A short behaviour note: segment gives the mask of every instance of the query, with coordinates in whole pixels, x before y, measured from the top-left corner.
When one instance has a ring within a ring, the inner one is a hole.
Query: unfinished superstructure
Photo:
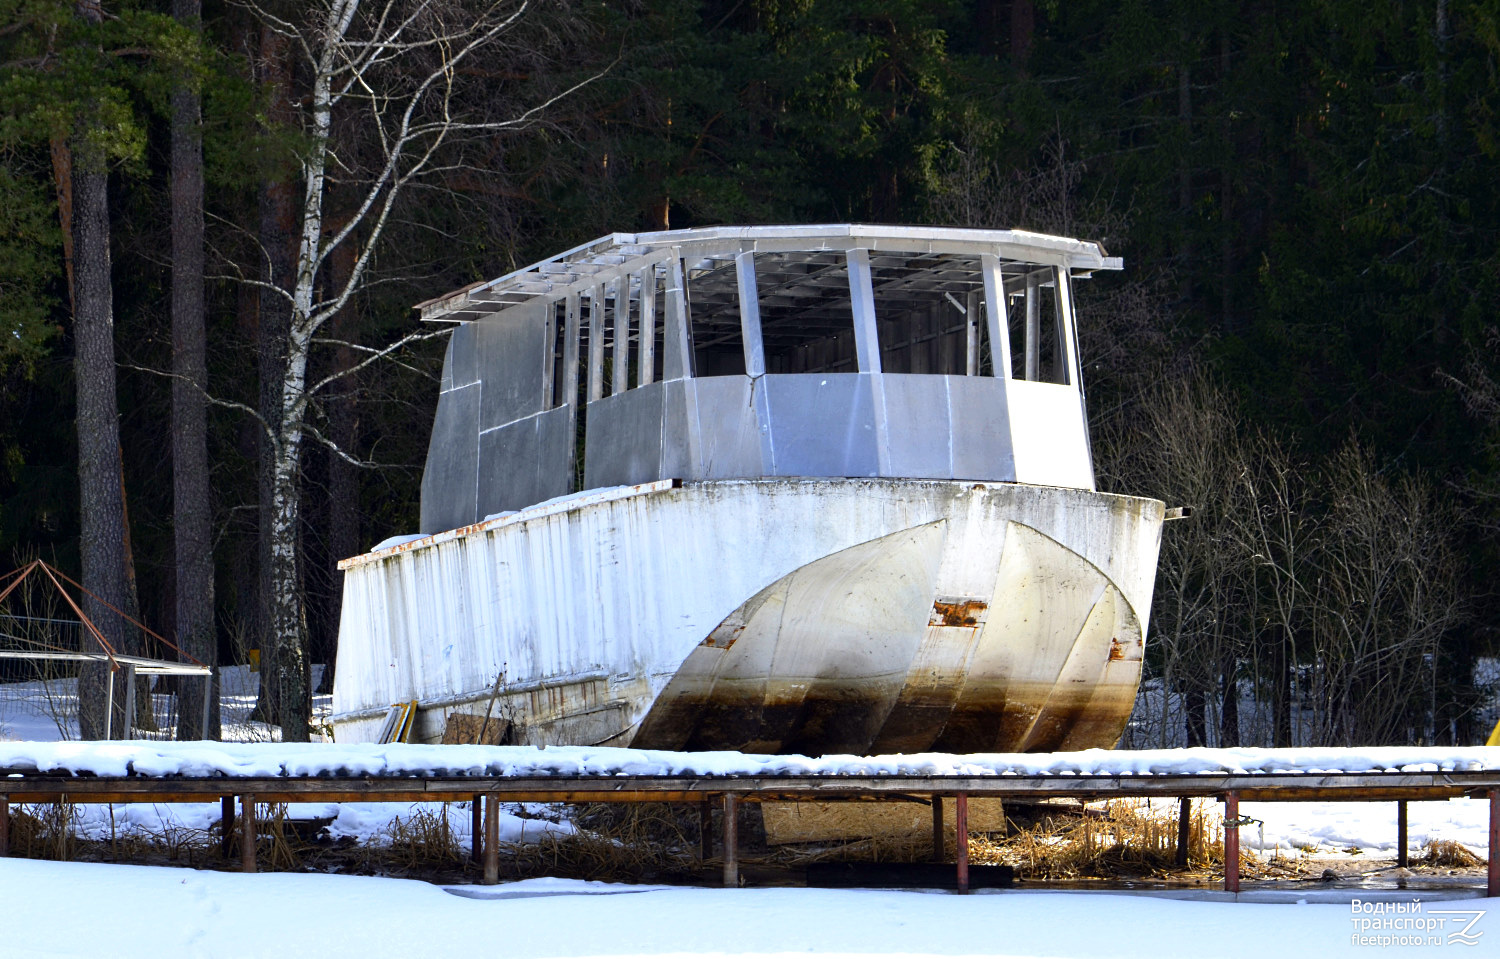
[[[333,717],[341,740],[370,736],[393,701],[418,701],[417,739],[436,740],[454,711],[506,716],[514,741],[820,753],[1050,749],[1112,744],[1125,724],[1137,683],[1163,510],[1160,502],[1095,493],[1076,338],[1073,281],[1119,264],[1093,243],[1015,231],[841,225],[702,229],[607,237],[522,270],[421,305],[423,319],[454,323],[422,491],[422,538],[348,560]]]

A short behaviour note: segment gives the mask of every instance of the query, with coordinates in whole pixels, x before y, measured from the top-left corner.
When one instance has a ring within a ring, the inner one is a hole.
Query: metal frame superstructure
[[[1072,289],[1073,280],[1122,266],[1096,243],[1026,232],[904,226],[811,225],[710,228],[604,237],[504,276],[418,305],[423,320],[455,322],[424,483],[422,532],[435,533],[580,490],[659,481],[797,477],[885,477],[998,481],[1093,489]]]

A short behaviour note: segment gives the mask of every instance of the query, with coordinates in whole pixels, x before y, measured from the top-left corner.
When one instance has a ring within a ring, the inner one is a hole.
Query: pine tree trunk
[[[107,173],[102,152],[80,139],[75,146],[72,182],[74,241],[75,367],[81,523],[80,550],[83,587],[98,600],[85,596],[85,608],[91,619],[118,652],[130,652],[124,619],[104,604],[123,611],[127,605],[124,560],[124,505],[119,466],[120,446],[114,351]],[[110,680],[108,664],[89,664],[79,677],[79,720],[82,739],[102,739],[106,734],[105,704]],[[113,736],[123,735],[124,685],[116,684],[115,715],[108,723]],[[87,651],[98,651],[92,641],[84,639]]]
[[[177,739],[219,738],[218,663],[214,611],[214,573],[207,445],[206,342],[204,299],[204,189],[199,96],[190,81],[184,80],[172,93],[171,165],[173,384],[172,394],[174,543],[176,566],[176,642],[183,652],[216,669],[210,682],[188,677],[179,683]],[[201,31],[201,0],[173,0],[172,16],[194,31]],[[208,727],[202,728],[205,693],[209,696]]]

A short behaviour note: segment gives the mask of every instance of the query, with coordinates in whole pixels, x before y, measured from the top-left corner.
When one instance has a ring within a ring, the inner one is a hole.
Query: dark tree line
[[[413,526],[441,340],[414,338],[376,361],[374,354],[421,332],[409,304],[612,231],[797,221],[939,222],[1047,230],[1101,239],[1128,269],[1088,283],[1083,340],[1102,484],[1199,506],[1198,526],[1169,528],[1148,670],[1188,741],[1474,740],[1476,658],[1494,649],[1492,576],[1500,276],[1500,5],[1492,0],[1273,4],[1259,0],[939,0],[647,0],[601,4],[400,0],[396,3],[0,0],[0,555],[50,558],[199,655],[230,663],[259,648],[278,681],[265,685],[261,714],[305,735],[308,661],[329,662],[337,626],[340,559]],[[408,103],[415,123],[459,117],[421,169],[390,191],[391,125]],[[379,31],[409,18],[415,36],[447,39],[369,62],[368,85],[329,97]],[[485,23],[501,26],[430,89],[419,85]]]

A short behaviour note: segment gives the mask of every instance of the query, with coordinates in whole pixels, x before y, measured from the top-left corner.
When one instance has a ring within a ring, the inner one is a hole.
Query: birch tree
[[[309,380],[310,358],[316,346],[334,345],[319,332],[376,278],[376,257],[385,235],[416,190],[464,166],[462,146],[534,123],[569,89],[503,119],[484,115],[462,87],[483,72],[469,69],[482,57],[493,54],[527,11],[526,0],[504,0],[480,4],[434,0],[322,0],[287,14],[255,2],[245,4],[267,29],[282,35],[299,63],[294,73],[305,87],[296,102],[302,142],[300,153],[301,195],[294,275],[249,281],[262,287],[262,296],[282,297],[290,307],[284,370],[274,415],[261,419],[272,454],[268,564],[270,665],[285,740],[309,739],[309,689],[304,598],[298,582],[304,446],[307,439],[333,446],[308,419],[312,398],[334,382],[438,332],[414,331],[381,348],[358,347],[362,360],[320,379]],[[335,134],[355,125],[373,163],[357,164]],[[330,259],[347,246],[357,250],[347,273],[329,281]],[[341,202],[338,217],[329,214],[330,196],[337,190]],[[352,460],[348,450],[334,453]]]

